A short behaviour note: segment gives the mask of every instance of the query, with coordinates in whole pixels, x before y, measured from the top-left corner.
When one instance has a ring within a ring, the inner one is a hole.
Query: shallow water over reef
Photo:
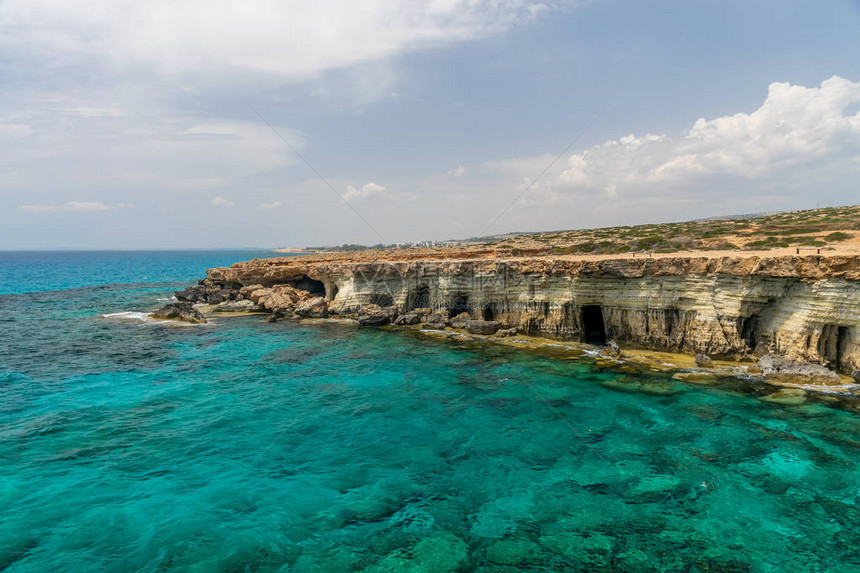
[[[541,353],[487,343],[439,341],[406,331],[361,329],[347,323],[263,323],[259,317],[223,318],[204,326],[180,327],[100,315],[153,309],[181,283],[140,283],[0,296],[0,517],[0,570],[31,571],[854,571],[860,569],[860,419],[855,402],[820,397],[785,405],[760,399],[772,390],[737,381],[709,387],[681,383],[664,376],[598,370],[583,360],[565,360],[562,351]]]

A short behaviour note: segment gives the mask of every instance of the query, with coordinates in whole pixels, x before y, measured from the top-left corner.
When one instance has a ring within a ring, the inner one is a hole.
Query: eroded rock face
[[[160,319],[178,320],[191,323],[206,323],[207,319],[196,309],[193,306],[191,302],[185,301],[168,304],[152,314],[153,318]]]
[[[759,362],[759,366],[766,381],[774,383],[791,383],[817,385],[835,385],[840,384],[840,378],[836,373],[822,366],[784,358],[770,354],[762,357]]]
[[[283,308],[295,303],[283,288],[305,276],[324,284],[331,311],[344,315],[355,314],[362,305],[389,298],[400,313],[417,312],[416,305],[434,311],[423,320],[428,328],[444,328],[453,309],[469,307],[474,315],[502,323],[527,334],[584,341],[586,330],[598,330],[606,339],[648,348],[732,358],[772,353],[849,373],[860,369],[860,265],[857,256],[707,257],[624,258],[597,260],[555,257],[508,259],[409,259],[392,251],[390,260],[298,257],[249,261],[210,271],[203,287],[208,291],[220,285],[246,298],[246,285],[274,285],[250,292],[251,300],[270,310],[281,305],[275,293],[291,300]],[[583,307],[599,307],[600,324],[584,325]]]

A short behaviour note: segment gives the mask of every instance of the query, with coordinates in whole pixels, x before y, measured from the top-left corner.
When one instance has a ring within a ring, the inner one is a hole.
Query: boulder
[[[194,303],[199,302],[206,302],[207,299],[206,288],[203,284],[197,284],[189,287],[181,291],[177,291],[173,294],[179,301],[190,302]]]
[[[503,325],[498,321],[472,320],[468,320],[465,325],[466,330],[472,334],[491,335],[497,332]]]
[[[463,312],[450,319],[450,325],[455,328],[466,328],[469,321],[473,320],[468,312]]]
[[[252,285],[244,286],[239,289],[239,293],[242,297],[246,299],[250,299],[253,292],[260,289],[262,289],[265,287],[261,284],[254,284]]]
[[[396,325],[414,325],[420,323],[422,315],[413,311],[411,311],[399,316],[394,323]]]
[[[860,383],[860,370],[854,370],[851,375],[851,377],[855,382]]]
[[[218,304],[225,301],[235,300],[239,293],[239,291],[234,289],[224,288],[208,294],[207,301],[210,304]]]
[[[397,314],[396,308],[392,306],[386,307],[381,307],[375,304],[367,304],[361,306],[358,312],[358,321],[360,326],[378,326],[390,324]]]
[[[316,297],[307,291],[296,289],[289,285],[281,284],[266,288],[267,287],[258,288],[248,293],[246,298],[265,309],[274,312],[279,310],[286,311],[294,311],[298,306],[307,301],[322,297]]]
[[[695,354],[695,363],[697,367],[702,368],[713,368],[714,364],[710,357],[701,353]]]
[[[502,329],[498,330],[495,334],[496,337],[511,337],[517,335],[517,328],[510,328],[508,329]]]
[[[229,301],[225,301],[216,305],[216,306],[211,309],[212,312],[261,312],[263,309],[259,306],[255,304],[250,300],[246,300]]]
[[[437,313],[433,313],[426,316],[424,323],[423,328],[432,329],[444,329],[449,323],[448,319],[441,314]]]
[[[207,323],[206,319],[198,310],[194,308],[191,302],[185,301],[168,304],[152,314],[152,318],[162,319],[178,320],[193,323]]]
[[[830,370],[823,366],[804,362],[791,360],[771,354],[767,354],[759,360],[759,366],[766,381],[777,383],[783,382],[807,384],[828,385],[840,384],[840,379],[837,373]]]
[[[304,318],[325,318],[328,313],[328,305],[326,301],[323,297],[316,297],[299,304],[295,307],[295,314]]]
[[[608,340],[606,344],[600,351],[600,355],[611,358],[619,359],[623,357],[623,353],[620,348],[616,341],[612,340]]]

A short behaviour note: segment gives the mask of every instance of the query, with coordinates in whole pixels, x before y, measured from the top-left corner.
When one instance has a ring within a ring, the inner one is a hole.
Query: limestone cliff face
[[[700,257],[626,258],[587,261],[568,258],[546,258],[447,260],[442,259],[357,261],[316,260],[303,257],[250,261],[208,271],[209,284],[235,289],[248,285],[298,284],[327,297],[330,313],[351,314],[362,304],[396,305],[400,311],[426,306],[453,315],[466,311],[476,318],[499,321],[529,334],[597,342],[610,338],[631,346],[732,357],[769,352],[825,365],[848,373],[860,369],[860,264],[855,256],[806,256],[763,258],[751,256],[715,258]]]

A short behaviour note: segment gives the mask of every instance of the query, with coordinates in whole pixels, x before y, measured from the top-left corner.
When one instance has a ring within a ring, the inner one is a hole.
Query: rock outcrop
[[[784,358],[770,354],[767,354],[760,359],[759,366],[766,381],[774,383],[796,383],[812,385],[837,385],[841,383],[839,376],[834,372],[822,366]]]
[[[194,308],[191,302],[187,301],[179,301],[179,302],[168,304],[152,314],[152,317],[158,319],[177,320],[192,323],[207,323],[206,319],[198,310]]]
[[[299,303],[317,297],[323,299],[329,313],[355,317],[363,305],[393,306],[402,318],[402,324],[415,323],[412,313],[428,307],[433,311],[420,317],[425,328],[445,328],[453,315],[457,325],[465,328],[469,321],[497,322],[526,334],[602,344],[611,339],[624,346],[703,354],[716,358],[761,357],[769,353],[850,374],[860,368],[860,256],[844,255],[702,257],[608,258],[598,260],[570,257],[420,259],[392,250],[384,261],[347,255],[253,260],[210,270],[205,280],[183,292],[189,300],[202,296],[207,300],[247,298],[267,310],[294,311]]]
[[[358,313],[357,318],[359,325],[364,326],[380,326],[390,324],[398,314],[394,307],[381,307],[375,304],[368,304],[361,307]]]

